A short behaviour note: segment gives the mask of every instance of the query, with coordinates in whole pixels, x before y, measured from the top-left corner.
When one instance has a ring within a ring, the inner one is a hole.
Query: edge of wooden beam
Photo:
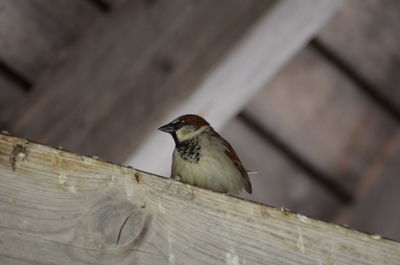
[[[9,239],[0,245],[0,257],[6,255],[16,258],[33,259],[40,264],[50,258],[43,253],[50,249],[58,255],[59,264],[68,264],[72,258],[80,257],[78,264],[87,259],[96,264],[97,259],[91,259],[93,252],[104,256],[100,263],[114,261],[115,256],[138,261],[144,264],[184,264],[191,260],[191,264],[253,264],[257,263],[280,264],[319,264],[323,263],[352,264],[392,264],[400,259],[400,243],[309,218],[283,209],[277,209],[188,185],[131,168],[45,146],[14,137],[0,134],[0,201],[7,202],[17,215],[19,204],[32,202],[31,209],[23,208],[24,217],[13,216],[12,223],[6,223],[12,211],[5,211],[1,207],[0,234]],[[91,235],[91,229],[98,229],[99,224],[104,225],[112,215],[104,215],[103,210],[115,202],[114,208],[128,207],[131,212],[119,230],[117,244],[105,236],[99,231]],[[128,226],[132,231],[123,229],[126,221],[133,214],[141,220],[141,224]],[[42,217],[45,211],[65,202],[71,203],[66,208],[52,209],[50,220]],[[26,189],[33,184],[35,189],[20,193],[14,191]],[[31,231],[25,227],[41,228],[46,232]],[[36,256],[24,252],[24,247],[32,249]],[[13,242],[17,245],[11,253],[8,248]],[[76,213],[71,211],[78,206],[83,208]],[[36,213],[41,212],[41,218],[33,219]],[[147,253],[161,253],[157,256],[152,256]],[[86,224],[87,219],[97,225]],[[133,247],[141,250],[133,254]],[[72,238],[64,235],[69,229],[68,235],[73,234]],[[118,245],[120,239],[127,244]],[[134,256],[126,256],[127,251]],[[19,227],[21,217],[24,221]],[[54,197],[49,201],[49,194]],[[149,231],[151,235],[143,236]],[[56,218],[59,214],[64,218]],[[39,241],[47,245],[42,246]],[[34,192],[41,196],[36,197]]]

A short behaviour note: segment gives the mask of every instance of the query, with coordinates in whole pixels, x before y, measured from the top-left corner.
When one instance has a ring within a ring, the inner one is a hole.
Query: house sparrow
[[[224,139],[210,126],[208,122],[201,117],[193,114],[190,114],[181,116],[158,129],[171,134],[175,142],[175,148],[173,154],[171,177],[182,182],[219,192],[231,194],[237,194],[244,188],[248,193],[252,193],[252,187],[247,173],[237,155],[230,144]]]

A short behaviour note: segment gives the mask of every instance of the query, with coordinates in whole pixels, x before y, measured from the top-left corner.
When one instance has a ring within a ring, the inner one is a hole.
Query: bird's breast
[[[171,176],[172,177],[186,183],[221,192],[235,193],[242,188],[241,174],[230,159],[225,153],[222,143],[209,138],[205,140],[200,138],[200,144],[194,145],[188,143],[184,146],[177,147],[174,152],[173,157]]]

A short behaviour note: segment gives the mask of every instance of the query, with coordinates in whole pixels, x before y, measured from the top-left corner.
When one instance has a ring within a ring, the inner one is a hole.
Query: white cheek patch
[[[185,126],[176,131],[177,138],[181,141],[187,140],[192,138],[195,137],[203,132],[208,127],[204,126],[197,130],[192,126]]]
[[[181,141],[183,141],[190,138],[191,133],[193,133],[193,130],[191,130],[185,126],[181,128],[176,131],[177,138]]]

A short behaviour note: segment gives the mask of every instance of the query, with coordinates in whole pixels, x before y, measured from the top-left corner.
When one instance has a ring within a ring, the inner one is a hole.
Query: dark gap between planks
[[[112,12],[111,11],[111,7],[109,3],[108,5],[108,3],[101,0],[86,0],[88,1],[98,8],[98,9],[104,13]]]
[[[29,80],[22,75],[21,75],[16,71],[3,62],[1,60],[0,62],[0,72],[2,72],[4,76],[12,82],[16,84],[24,92],[28,92],[32,89],[32,85],[33,85],[30,80]]]
[[[396,106],[386,99],[383,95],[378,92],[378,89],[369,83],[363,78],[351,67],[346,63],[338,56],[331,50],[317,39],[310,40],[310,47],[316,51],[326,59],[338,69],[348,78],[355,83],[356,87],[362,91],[366,95],[381,107],[383,111],[400,123],[400,110]]]
[[[309,163],[282,141],[275,135],[270,131],[262,126],[253,118],[244,111],[240,113],[238,117],[248,126],[265,139],[270,143],[288,159],[296,166],[305,172],[312,180],[316,182],[323,187],[340,201],[345,204],[351,204],[354,200],[353,195],[349,192],[339,183],[334,180],[333,176],[330,176],[322,172]]]

